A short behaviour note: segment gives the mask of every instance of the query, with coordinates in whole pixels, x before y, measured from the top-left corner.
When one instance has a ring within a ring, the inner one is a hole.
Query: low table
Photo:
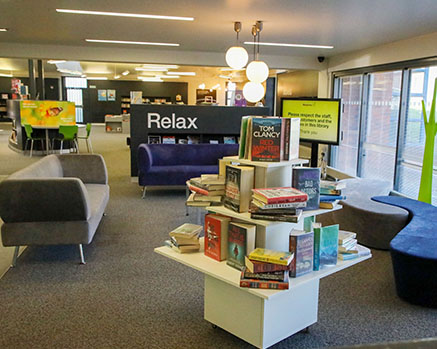
[[[204,255],[203,250],[203,238],[200,239],[201,251],[196,253],[186,254],[180,254],[166,246],[155,248],[155,252],[166,257],[204,273],[204,318],[211,323],[233,334],[258,348],[266,348],[300,331],[317,322],[319,286],[319,279],[361,262],[372,257],[367,256],[347,261],[338,261],[337,265],[307,274],[297,278],[290,278],[290,290],[270,290],[243,288],[239,287],[240,271],[227,265],[225,261],[219,262]]]

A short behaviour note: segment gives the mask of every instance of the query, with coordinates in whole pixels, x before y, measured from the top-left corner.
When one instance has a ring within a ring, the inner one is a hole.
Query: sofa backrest
[[[54,178],[63,177],[63,169],[61,164],[59,160],[56,155],[50,155],[43,158],[35,163],[20,170],[12,174],[8,179],[15,179],[38,178]]]
[[[225,156],[229,156],[238,155],[238,144],[148,144],[139,146],[145,146],[152,157],[152,166],[163,166],[186,165],[217,165],[219,159]]]

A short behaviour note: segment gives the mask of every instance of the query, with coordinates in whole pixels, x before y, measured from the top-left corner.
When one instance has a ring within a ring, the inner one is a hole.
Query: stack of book
[[[340,230],[338,237],[338,259],[343,260],[348,260],[358,258],[364,256],[371,254],[371,250],[363,246],[357,245],[356,233],[347,231]]]
[[[308,199],[308,195],[292,187],[280,187],[276,188],[252,189],[252,199],[250,208],[251,218],[269,221],[277,221],[297,223],[302,215],[302,210],[306,205]]]
[[[346,197],[342,195],[342,190],[347,186],[344,182],[321,180],[320,183],[320,208],[331,209],[337,206],[340,200],[346,199]]]
[[[271,289],[289,289],[289,274],[291,262],[295,254],[288,252],[275,251],[261,248],[255,248],[245,260],[246,267],[241,270],[240,287]]]
[[[205,174],[200,177],[192,178],[186,182],[186,184],[191,193],[188,198],[186,203],[188,206],[203,207],[214,205],[220,205],[222,201],[225,190],[225,178],[216,174]]]
[[[186,223],[173,230],[169,233],[171,239],[165,241],[165,245],[180,253],[186,253],[195,252],[199,251],[200,247],[199,238],[199,234],[202,230],[204,228],[200,225]]]
[[[252,160],[255,161],[278,162],[282,160],[287,160],[297,159],[299,156],[300,118],[284,118],[272,116],[248,116],[242,118],[240,137],[239,158]]]

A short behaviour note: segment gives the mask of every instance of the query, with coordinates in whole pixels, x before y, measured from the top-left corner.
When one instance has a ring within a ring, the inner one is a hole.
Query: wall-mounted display
[[[98,95],[98,101],[107,101],[107,90],[100,90],[99,88],[98,92],[97,97]]]
[[[110,101],[116,101],[116,90],[112,89],[108,89],[107,92],[107,100]]]
[[[24,100],[20,102],[20,110],[21,124],[29,124],[35,126],[50,126],[69,125],[73,125],[76,123],[75,108],[75,103],[64,101],[40,101]]]

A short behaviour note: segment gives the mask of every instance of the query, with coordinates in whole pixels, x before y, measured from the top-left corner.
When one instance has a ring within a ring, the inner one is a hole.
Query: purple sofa
[[[218,173],[219,168],[218,164],[218,160],[225,156],[231,156],[238,155],[238,144],[140,144],[138,148],[138,169],[139,185],[144,187],[151,186],[159,186],[184,185],[187,180],[193,177],[198,177],[202,174],[207,174]]]

